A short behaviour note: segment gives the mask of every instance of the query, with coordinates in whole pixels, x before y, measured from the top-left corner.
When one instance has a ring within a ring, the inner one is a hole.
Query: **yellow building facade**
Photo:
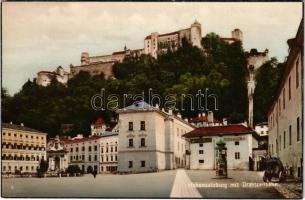
[[[46,140],[47,134],[24,126],[23,124],[19,125],[14,124],[10,123],[2,123],[2,153],[1,157],[2,167],[2,174],[6,174],[13,173],[11,174],[20,173],[36,173],[39,166],[41,159],[46,160]]]

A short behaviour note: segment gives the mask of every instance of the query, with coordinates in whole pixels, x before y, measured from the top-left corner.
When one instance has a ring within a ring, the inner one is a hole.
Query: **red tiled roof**
[[[104,120],[102,118],[98,118],[95,122],[94,125],[98,125],[97,126],[105,124]]]
[[[202,114],[202,116],[194,118],[195,119],[193,119],[189,121],[195,123],[202,122],[207,122],[208,120],[208,116],[206,115],[203,116]],[[220,123],[220,121],[218,119],[214,118],[213,121],[215,123]]]
[[[249,127],[246,127],[242,125],[238,124],[231,124],[233,125],[220,126],[202,127],[196,129],[190,132],[183,135],[183,137],[190,138],[188,137],[208,136],[227,135],[233,135],[251,133],[255,132],[254,130]]]

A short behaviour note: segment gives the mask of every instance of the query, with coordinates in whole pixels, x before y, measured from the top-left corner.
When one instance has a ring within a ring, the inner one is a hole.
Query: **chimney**
[[[213,123],[214,120],[212,119],[214,119],[213,114],[213,112],[212,111],[208,111],[208,123]]]
[[[20,124],[23,128],[24,124],[23,123]]]
[[[226,127],[227,123],[227,119],[225,118],[223,118],[223,125],[225,125]]]

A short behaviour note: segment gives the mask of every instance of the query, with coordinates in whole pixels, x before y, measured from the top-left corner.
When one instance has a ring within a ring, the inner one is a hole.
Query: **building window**
[[[83,145],[82,150],[83,151],[85,151],[85,147]]]
[[[73,160],[73,156],[70,156],[70,160],[72,161]],[[38,159],[37,158],[37,160],[38,160]]]
[[[145,167],[145,161],[141,161],[141,167]]]
[[[129,139],[129,147],[133,147],[133,139]]]
[[[141,147],[145,147],[145,138],[141,138],[141,145],[140,143]]]
[[[300,141],[300,128],[299,125],[300,127],[299,117],[297,119],[297,141]]]
[[[203,143],[201,143],[200,142],[199,147],[203,147]]]
[[[72,149],[71,147],[70,152],[73,152],[73,148]]]
[[[105,152],[104,151],[103,149],[105,148],[101,147],[101,153]]]
[[[204,160],[200,159],[202,160],[199,160],[199,163],[202,164],[204,163]]]
[[[117,146],[115,146],[115,152],[117,152]]]
[[[108,162],[108,154],[106,157],[106,161]]]
[[[296,88],[298,88],[299,84],[299,59],[298,57],[296,64]]]
[[[129,161],[129,163],[128,167],[131,168],[133,167],[133,161]]]
[[[203,154],[205,152],[203,150],[199,150],[199,154]]]
[[[129,122],[129,129],[127,130],[132,131],[133,131],[133,122]]]
[[[76,147],[76,152],[78,152],[78,147]]]
[[[110,160],[113,161],[113,156],[111,154]]]
[[[289,145],[292,145],[292,127],[290,124],[289,129]]]
[[[111,145],[111,152],[113,152],[113,147]]]
[[[82,155],[82,159],[84,162],[85,158],[85,155]]]
[[[140,130],[145,130],[145,121],[141,121]]]
[[[117,155],[115,155],[115,161],[117,161]]]
[[[238,146],[239,145],[239,141],[235,141],[235,145]],[[261,135],[263,133],[262,131]]]
[[[95,155],[94,160],[97,161],[97,155]]]
[[[90,153],[92,149],[90,145],[89,148]]]
[[[235,160],[241,159],[240,158],[240,152],[235,152]]]
[[[91,161],[91,155],[89,155],[88,160]]]
[[[289,101],[291,98],[291,77],[289,77],[289,89],[288,87],[289,91],[288,90],[289,93]]]
[[[94,151],[98,151],[96,150],[98,149],[96,145],[94,147]]]

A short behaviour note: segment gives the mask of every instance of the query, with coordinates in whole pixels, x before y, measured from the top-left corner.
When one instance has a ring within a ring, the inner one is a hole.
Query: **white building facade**
[[[232,169],[249,170],[249,161],[253,157],[252,153],[252,149],[258,146],[256,133],[251,128],[238,124],[231,124],[233,125],[206,127],[198,128],[184,135],[187,140],[187,153],[188,151],[187,160],[187,168],[192,169],[215,169],[216,165],[216,153],[215,148],[218,141],[222,140],[226,143],[227,151],[227,165],[228,169]]]
[[[154,107],[142,101],[143,102],[138,102],[128,107],[118,110],[119,118],[118,128],[119,130],[119,143],[118,166],[118,172],[142,172],[169,169],[173,169],[179,167],[184,167],[186,161],[185,158],[185,141],[182,135],[193,129],[193,126],[186,121],[174,115],[170,112],[161,111],[158,107]]]
[[[273,103],[268,113],[269,143],[269,149],[268,149],[270,156],[279,157],[284,166],[288,166],[290,170],[290,174],[296,177],[302,177],[303,159],[302,153],[303,127],[303,100],[304,91],[303,80],[304,82],[303,73],[304,73],[303,62],[303,19],[301,22],[295,38],[288,40],[289,51],[283,76]]]

